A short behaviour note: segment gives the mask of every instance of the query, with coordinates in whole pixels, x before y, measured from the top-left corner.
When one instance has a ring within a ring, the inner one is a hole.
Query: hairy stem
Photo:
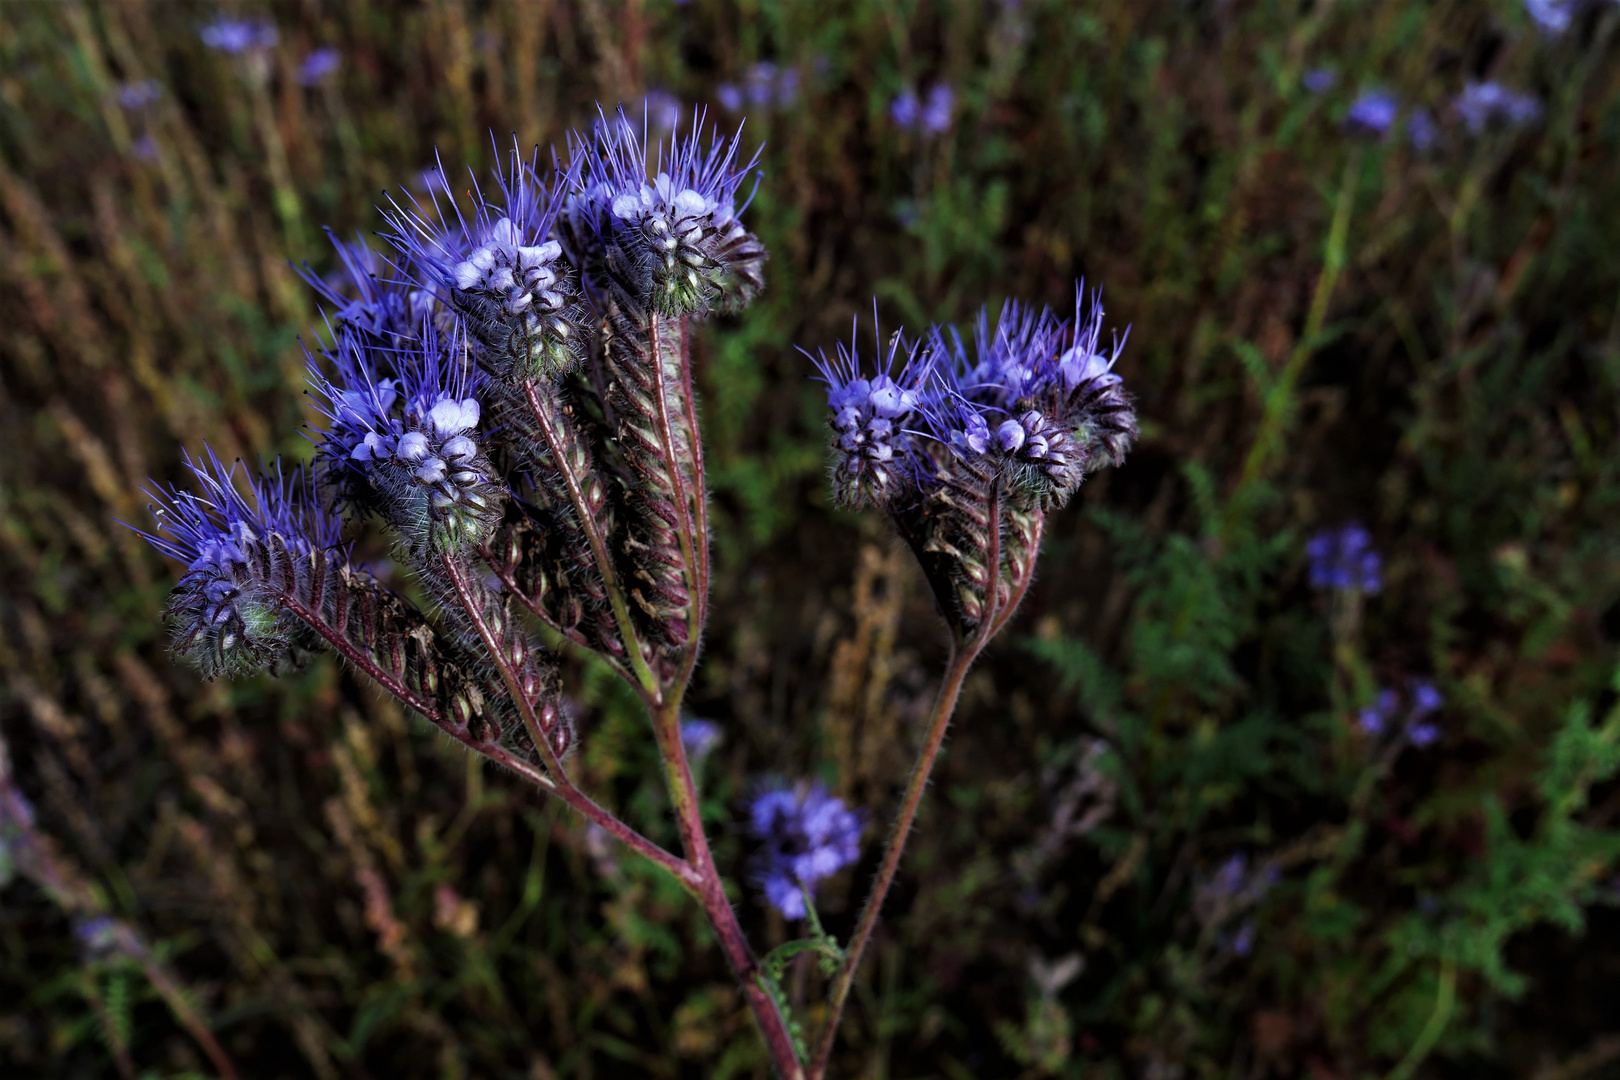
[[[776,1003],[761,985],[759,964],[743,932],[715,864],[702,823],[697,790],[680,734],[680,707],[685,687],[681,684],[665,695],[663,704],[649,708],[677,824],[687,859],[700,881],[693,893],[702,905],[734,975],[752,1011],[774,1065],[783,1080],[805,1080],[795,1045]]]
[[[977,640],[953,647],[952,655],[933,707],[924,741],[914,765],[874,883],[850,940],[845,948],[846,960],[833,979],[828,1012],[813,1057],[808,1080],[819,1080],[825,1074],[843,1009],[865,949],[876,926],[884,899],[892,884],[934,764],[940,750],[964,680],[983,643]]]
[[[989,530],[985,565],[989,568],[983,612],[971,637],[953,640],[951,655],[934,704],[922,746],[919,750],[873,886],[845,951],[845,961],[835,976],[829,998],[828,1014],[812,1056],[809,1080],[820,1080],[825,1075],[845,1003],[888,892],[891,887],[933,767],[942,745],[968,670],[986,644],[1003,625],[1029,585],[1035,559],[1034,551],[1027,553],[1026,564],[1016,576],[1006,601],[1002,604],[1002,499],[999,483],[992,482],[987,499]],[[1040,523],[1034,525],[1035,549],[1039,545]]]
[[[490,658],[499,672],[545,765],[551,789],[570,806],[626,845],[672,874],[690,892],[699,897],[703,882],[692,865],[655,844],[598,804],[576,786],[568,775],[519,680],[502,641],[490,626],[473,594],[464,569],[452,555],[444,554],[441,561],[463,609],[482,640]]]
[[[615,620],[639,689],[645,695],[662,697],[658,681],[649,667],[629,612],[624,590],[618,578],[604,537],[597,526],[592,507],[583,487],[587,480],[581,477],[569,457],[562,436],[556,402],[545,395],[533,380],[524,384],[524,395],[568,490],[575,512],[587,537],[614,615]]]

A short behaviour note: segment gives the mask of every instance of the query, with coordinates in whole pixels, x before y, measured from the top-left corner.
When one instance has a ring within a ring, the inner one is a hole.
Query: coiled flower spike
[[[340,547],[342,520],[321,510],[309,477],[300,468],[285,474],[278,463],[274,474],[257,480],[239,477],[236,464],[227,468],[209,448],[204,459],[184,458],[200,493],[158,488],[148,489],[156,531],[135,530],[158,550],[188,566],[170,595],[166,615],[172,625],[174,652],[196,665],[206,678],[283,669],[297,661],[299,652],[313,644],[307,631],[279,601],[278,575],[307,575],[311,555]]]
[[[411,198],[405,206],[395,199],[384,213],[392,231],[387,238],[399,252],[400,273],[437,297],[464,322],[468,335],[481,346],[478,360],[495,376],[512,381],[562,375],[577,365],[583,346],[576,287],[558,242],[551,238],[562,195],[570,183],[566,174],[550,186],[538,177],[537,152],[525,162],[514,144],[505,167],[493,176],[499,199],[488,198],[474,176],[471,188],[472,212],[465,215],[454,197],[442,163],[435,171],[439,181],[431,186],[432,213]],[[443,191],[449,211],[438,200]]]
[[[835,501],[846,510],[888,506],[917,486],[916,472],[927,462],[914,446],[908,426],[918,418],[925,368],[916,362],[917,348],[896,332],[883,354],[875,374],[866,376],[852,336],[849,347],[839,344],[833,357],[812,358],[827,389],[833,435],[831,474]],[[905,358],[896,373],[895,366],[903,353]]]
[[[478,443],[476,433],[482,410],[478,396],[479,372],[471,368],[464,334],[457,329],[443,336],[428,325],[418,339],[389,354],[399,380],[376,380],[369,365],[351,348],[339,353],[336,385],[311,367],[319,408],[332,422],[321,440],[329,475],[347,469],[364,479],[364,496],[398,530],[413,550],[452,550],[475,546],[489,535],[498,517],[505,487]]]
[[[559,224],[564,246],[597,295],[598,307],[610,296],[638,308],[650,305],[658,314],[702,316],[712,310],[735,313],[763,291],[764,246],[741,224],[737,197],[741,183],[757,168],[758,154],[741,164],[738,135],[728,139],[713,134],[706,145],[699,132],[704,115],[695,111],[689,133],[674,132],[666,142],[658,143],[654,172],[648,173],[645,119],[639,130],[620,111],[612,121],[603,114],[591,144],[575,136],[569,143],[575,185]]]

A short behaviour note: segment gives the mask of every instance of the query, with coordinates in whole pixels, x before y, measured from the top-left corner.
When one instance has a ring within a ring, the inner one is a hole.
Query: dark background
[[[167,658],[159,611],[177,572],[114,521],[144,522],[144,481],[180,479],[180,449],[307,458],[299,334],[318,314],[288,260],[332,266],[319,226],[372,233],[383,188],[418,186],[433,154],[487,168],[490,134],[549,144],[614,102],[699,104],[764,147],[764,176],[747,219],[771,249],[767,295],[743,316],[707,327],[698,344],[717,527],[714,614],[691,706],[726,733],[702,776],[717,847],[757,946],[791,934],[746,885],[741,801],[759,775],[818,776],[867,814],[864,862],[821,890],[829,930],[848,933],[945,652],[921,579],[883,521],[833,511],[825,490],[824,400],[798,347],[830,348],[858,315],[917,330],[1011,296],[1064,306],[1083,277],[1131,339],[1119,366],[1144,420],[1141,445],[1052,520],[1038,579],[1022,611],[976,669],[843,1030],[837,1077],[1620,1077],[1619,715],[1611,711],[1620,619],[1620,6],[1577,2],[1559,33],[1513,2],[1016,2],[280,3],[223,10],[277,25],[275,47],[235,57],[207,49],[197,31],[223,9],[194,3],[9,3],[0,14],[0,730],[41,840],[0,833],[0,1065],[8,1076],[212,1075],[185,1017],[210,1025],[244,1077],[764,1077],[764,1058],[697,911],[670,885],[510,778],[476,765],[329,660],[291,678],[205,684]],[[599,672],[569,668],[589,787],[671,843],[649,736],[632,700]],[[1370,596],[1312,590],[1303,546],[1312,533],[1359,520],[1383,557],[1383,590]],[[1445,697],[1433,746],[1371,741],[1356,723],[1378,689],[1429,679]],[[1470,131],[1454,100],[1483,79],[1537,98],[1539,118]],[[942,83],[955,95],[944,131],[902,127],[890,103]],[[1402,114],[1384,138],[1346,129],[1346,109],[1369,88],[1395,94]],[[825,986],[808,968],[789,980],[808,1023]],[[299,68],[320,45],[340,50],[337,69],[305,86]],[[108,945],[97,916],[116,918],[150,951]],[[1406,135],[1418,107],[1439,125],[1426,151]]]

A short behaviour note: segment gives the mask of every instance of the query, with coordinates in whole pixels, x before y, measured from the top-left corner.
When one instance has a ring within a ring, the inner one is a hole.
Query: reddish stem
[[[696,895],[702,883],[692,866],[650,841],[597,803],[576,786],[568,775],[522,686],[502,641],[489,625],[473,596],[463,568],[452,555],[444,554],[441,561],[461,605],[482,640],[486,650],[501,676],[546,767],[546,775],[553,791],[569,805],[635,851],[666,869],[685,887]]]

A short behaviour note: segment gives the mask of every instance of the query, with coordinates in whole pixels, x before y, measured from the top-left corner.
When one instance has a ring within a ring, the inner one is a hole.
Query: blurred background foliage
[[[176,479],[180,449],[307,457],[299,336],[318,314],[288,260],[332,267],[320,226],[371,233],[382,189],[420,187],[433,154],[487,168],[495,137],[545,145],[619,100],[660,122],[672,102],[701,106],[766,149],[750,220],[772,251],[766,298],[700,338],[716,507],[716,612],[691,707],[725,732],[702,768],[708,815],[756,945],[791,932],[747,887],[739,804],[760,774],[818,775],[867,812],[866,860],[823,892],[828,929],[847,934],[944,653],[944,638],[917,574],[882,522],[832,511],[823,486],[823,399],[796,347],[827,348],[858,318],[914,328],[1014,296],[1065,306],[1083,277],[1132,335],[1120,367],[1144,417],[1142,445],[1055,521],[1030,599],[973,677],[834,1059],[838,1077],[1620,1078],[1620,721],[1614,688],[1620,605],[1620,10],[1610,2],[1123,0],[760,0],[206,4],[13,0],[0,6],[0,726],[0,882],[0,1072],[14,1076],[218,1076],[211,1038],[243,1077],[765,1077],[767,1066],[697,910],[668,884],[529,790],[466,759],[330,661],[289,679],[203,684],[167,659],[157,614],[175,572],[115,521],[142,522],[145,478]],[[590,787],[671,843],[645,721],[600,671],[570,670]],[[1359,520],[1384,559],[1377,593],[1311,588],[1305,540]],[[1419,680],[1444,697],[1426,729],[1377,733],[1363,714],[1388,687],[1402,716]],[[205,46],[198,30],[222,14],[274,22],[276,44],[232,54]],[[1458,97],[1474,82],[1533,96],[1540,108],[1480,123]],[[788,986],[810,1021],[823,985],[807,967]],[[1369,91],[1394,104],[1381,132],[1352,106]]]

